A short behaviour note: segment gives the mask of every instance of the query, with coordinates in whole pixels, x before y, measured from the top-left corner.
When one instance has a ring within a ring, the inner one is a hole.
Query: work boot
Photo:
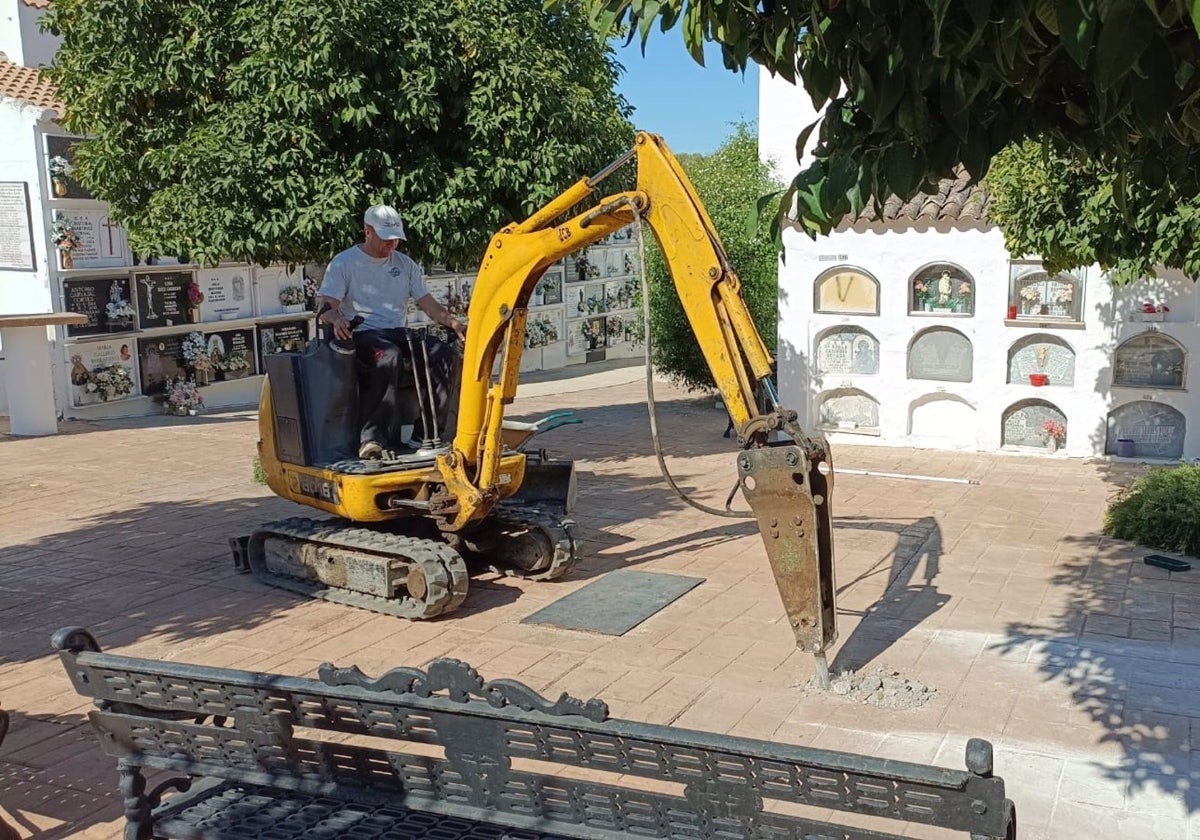
[[[378,443],[374,441],[367,441],[361,444],[358,454],[359,458],[365,460],[378,460],[382,459],[384,452],[383,447]]]

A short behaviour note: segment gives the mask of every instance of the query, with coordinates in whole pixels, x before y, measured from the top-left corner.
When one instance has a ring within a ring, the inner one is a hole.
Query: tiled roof
[[[0,98],[14,98],[42,108],[63,111],[63,106],[57,99],[56,93],[51,83],[41,77],[38,70],[9,61],[6,56],[0,53]]]
[[[984,183],[970,183],[970,177],[965,170],[960,169],[955,178],[942,179],[936,194],[919,193],[906,202],[893,195],[883,203],[881,215],[877,213],[873,202],[869,202],[857,216],[849,215],[843,222],[844,227],[873,222],[894,223],[944,223],[989,224],[987,212],[990,203],[990,192]]]
[[[27,6],[40,9],[47,9],[51,4],[52,0],[22,0],[22,3]]]

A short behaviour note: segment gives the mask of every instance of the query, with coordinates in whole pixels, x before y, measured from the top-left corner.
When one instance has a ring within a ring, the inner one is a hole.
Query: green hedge
[[[1200,466],[1180,466],[1155,469],[1139,479],[1110,506],[1105,517],[1104,530],[1106,534],[1147,546],[1190,555],[1200,555]]]

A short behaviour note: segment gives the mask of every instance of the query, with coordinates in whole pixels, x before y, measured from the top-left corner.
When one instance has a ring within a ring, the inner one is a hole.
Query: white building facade
[[[1200,372],[1191,371],[1191,354],[1200,348],[1196,285],[1177,271],[1114,290],[1097,265],[1051,277],[1033,260],[1008,253],[1000,230],[988,221],[988,191],[963,179],[943,181],[937,195],[921,195],[904,204],[893,198],[876,214],[872,207],[815,241],[796,229],[785,232],[785,259],[780,265],[779,375],[782,400],[836,442],[961,450],[1035,452],[1079,457],[1105,455],[1167,460],[1200,458]],[[760,153],[790,179],[798,169],[794,138],[814,118],[807,94],[784,81],[760,75]]]

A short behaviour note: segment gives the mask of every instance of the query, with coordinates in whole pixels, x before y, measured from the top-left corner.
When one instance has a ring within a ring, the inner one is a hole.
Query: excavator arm
[[[741,293],[741,282],[729,262],[714,225],[677,160],[657,135],[638,133],[634,148],[593,177],[581,179],[523,222],[511,224],[495,234],[482,262],[470,306],[457,427],[452,449],[437,460],[446,488],[438,502],[446,531],[460,530],[484,518],[501,496],[501,485],[512,479],[501,471],[503,411],[516,395],[530,299],[544,272],[553,264],[640,219],[645,221],[658,241],[687,317],[737,431],[739,484],[758,521],[778,587],[800,648],[820,655],[836,638],[830,504],[833,471],[826,441],[806,435],[798,426],[796,413],[779,406],[772,378],[772,358],[751,318]],[[604,179],[631,161],[636,164],[636,188],[610,195],[580,212]],[[755,386],[761,387],[772,406],[767,413],[760,411]],[[498,353],[502,363],[495,379],[492,374]]]

